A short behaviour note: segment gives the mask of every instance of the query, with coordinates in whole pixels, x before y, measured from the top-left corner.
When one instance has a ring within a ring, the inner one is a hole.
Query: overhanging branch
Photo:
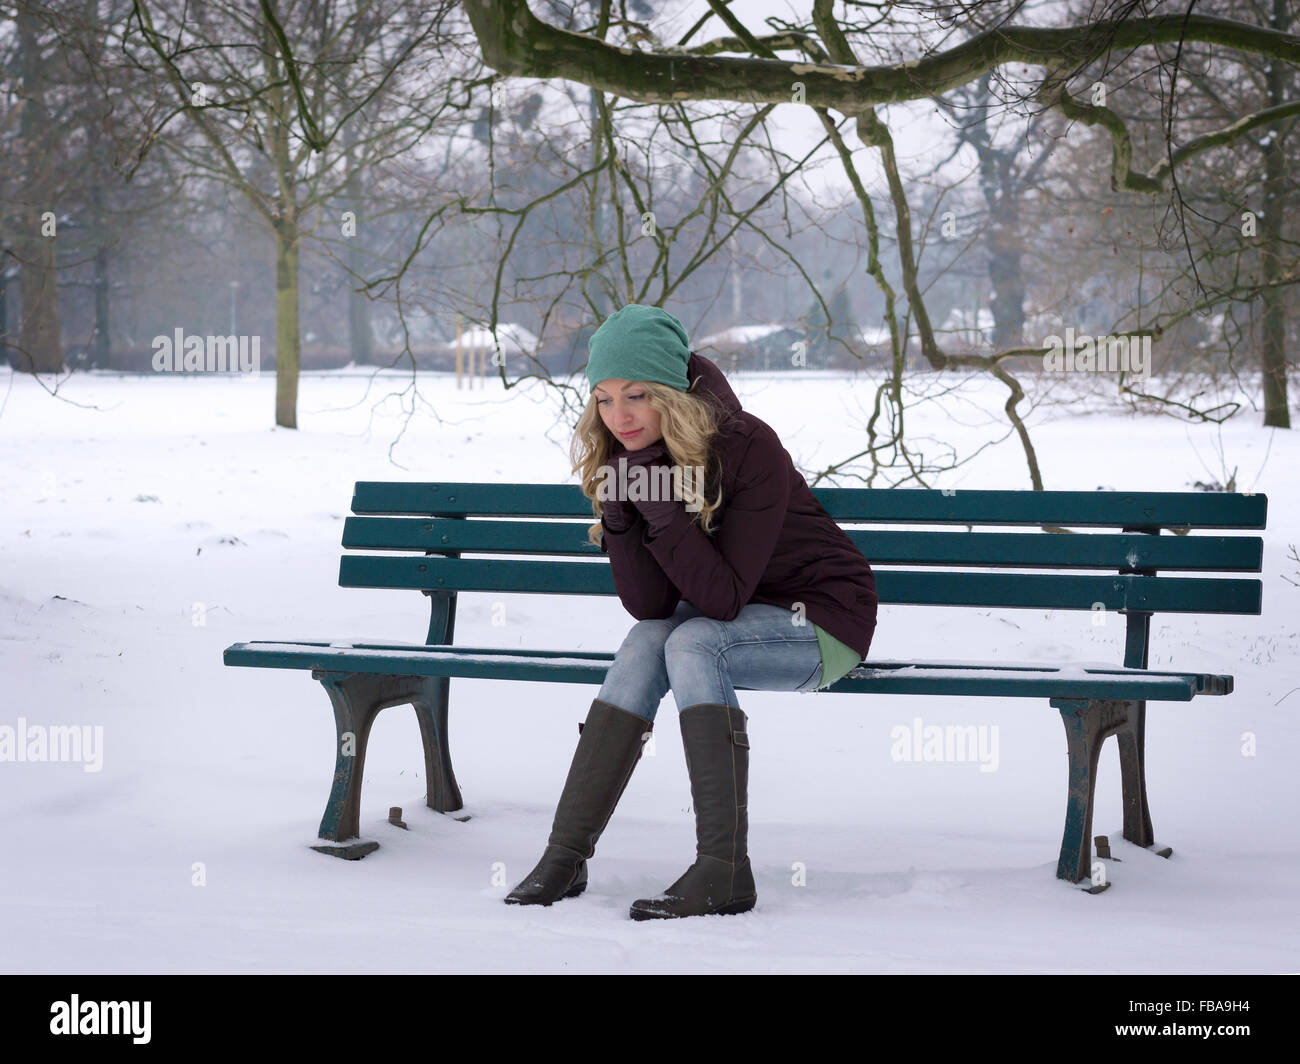
[[[1002,26],[979,34],[951,49],[917,60],[885,66],[843,66],[784,59],[643,51],[556,27],[534,16],[525,0],[463,0],[487,65],[508,76],[544,78],[561,77],[625,98],[648,103],[670,103],[689,99],[726,100],[751,103],[791,103],[793,82],[803,83],[805,105],[833,108],[845,114],[859,114],[876,105],[926,98],[944,93],[1002,64],[1019,63],[1037,66],[1064,63],[1077,68],[1110,51],[1186,40],[1218,45],[1291,63],[1300,52],[1300,36],[1219,17],[1170,15],[1144,19],[1107,20],[1067,27]]]

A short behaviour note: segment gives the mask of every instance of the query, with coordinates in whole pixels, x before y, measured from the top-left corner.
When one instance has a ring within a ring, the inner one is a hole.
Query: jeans
[[[788,608],[767,604],[746,604],[734,620],[725,622],[709,618],[683,599],[669,618],[635,622],[622,643],[596,698],[652,721],[664,695],[671,687],[678,710],[704,703],[739,705],[733,683],[738,682],[748,689],[805,692],[815,690],[821,679],[822,667],[819,643],[812,623],[794,624],[795,614]]]

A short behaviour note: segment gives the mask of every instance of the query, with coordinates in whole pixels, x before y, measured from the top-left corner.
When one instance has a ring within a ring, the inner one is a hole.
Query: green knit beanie
[[[687,366],[690,354],[687,332],[678,318],[660,308],[631,303],[611,314],[590,338],[587,377],[592,388],[609,378],[660,382],[684,392],[688,389]]]

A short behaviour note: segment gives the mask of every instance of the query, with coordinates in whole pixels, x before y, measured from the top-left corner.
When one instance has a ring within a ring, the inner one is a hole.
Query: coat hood
[[[699,390],[706,391],[726,413],[733,416],[742,412],[742,407],[722,370],[712,361],[692,351],[689,358],[687,369],[688,380],[691,384],[698,378],[700,379]]]

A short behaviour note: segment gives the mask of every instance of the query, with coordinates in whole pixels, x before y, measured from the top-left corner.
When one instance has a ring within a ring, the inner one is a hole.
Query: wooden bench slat
[[[1267,496],[1229,493],[1070,491],[1017,491],[959,490],[948,496],[936,490],[820,488],[812,492],[837,522],[884,523],[1047,525],[1128,528],[1262,529],[1266,527]],[[392,482],[357,482],[352,507],[355,514],[445,516],[588,517],[592,507],[577,485]]]
[[[1185,536],[1103,533],[1078,534],[896,531],[847,529],[846,533],[872,565],[981,566],[1027,568],[1091,568],[1117,570],[1132,568],[1203,572],[1261,572],[1263,538],[1252,536]],[[348,549],[527,554],[561,557],[602,556],[602,552],[585,535],[591,522],[472,520],[454,518],[350,517],[346,519],[342,545]]]
[[[1231,675],[1186,673],[1166,670],[1143,670],[1085,662],[1074,662],[1058,665],[1043,663],[1005,663],[991,664],[987,662],[953,661],[921,662],[920,661],[867,661],[860,667],[884,675],[894,669],[899,677],[919,678],[934,673],[951,674],[958,678],[989,670],[1011,673],[1021,672],[1032,674],[1050,671],[1067,678],[1080,671],[1093,679],[1114,678],[1126,682],[1142,675],[1166,677],[1174,676],[1192,681],[1198,694],[1223,695],[1232,693],[1234,679]]]
[[[1108,611],[1185,612],[1259,614],[1262,584],[1259,580],[1145,576],[1125,574],[1101,575],[1018,573],[892,571],[884,568],[875,573],[881,603],[899,604],[1090,610],[1099,602]],[[360,555],[344,555],[340,562],[339,584],[345,587],[522,593],[616,595],[609,565],[593,562]]]
[[[1018,697],[1189,701],[1197,694],[1221,694],[1231,692],[1231,677],[1077,665],[989,665],[978,663],[868,661],[827,690],[836,693],[873,692],[903,694],[965,695],[971,697]],[[577,653],[562,651],[409,645],[251,642],[233,644],[223,656],[227,666],[305,669],[329,672],[426,675],[566,683],[601,683],[615,656],[611,653]]]

